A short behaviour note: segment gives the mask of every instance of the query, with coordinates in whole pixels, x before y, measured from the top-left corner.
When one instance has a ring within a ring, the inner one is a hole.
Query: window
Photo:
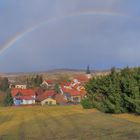
[[[49,101],[49,105],[52,105],[52,101]]]
[[[48,101],[46,101],[45,104],[48,104]]]

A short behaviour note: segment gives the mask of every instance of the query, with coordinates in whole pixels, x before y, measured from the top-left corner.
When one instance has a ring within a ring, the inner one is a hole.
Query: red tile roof
[[[36,88],[34,89],[37,96],[43,94],[44,92],[44,90],[40,88]]]
[[[66,103],[67,102],[64,98],[64,96],[60,94],[56,94],[54,97],[54,98],[56,101],[56,102],[61,104],[62,103]]]
[[[42,101],[48,98],[48,97],[52,97],[53,99],[53,95],[54,97],[57,93],[53,90],[49,91],[47,91],[42,94],[38,96],[36,100],[38,101]]]
[[[63,85],[67,86],[71,86],[72,82],[67,82]]]
[[[54,80],[48,79],[50,80],[45,80],[45,82],[47,82],[49,84],[54,84]]]
[[[61,82],[60,85],[63,86],[69,86],[70,87],[72,83],[73,82]]]
[[[75,76],[75,80],[76,79],[80,82],[88,82],[89,80],[87,76],[85,75],[81,75],[83,74]]]
[[[71,95],[72,96],[80,96],[78,95],[83,96],[84,92],[78,91],[74,89],[67,89],[62,87],[62,91],[65,93],[67,93]]]
[[[17,89],[15,88],[11,90],[12,97],[14,97],[19,93],[23,96],[35,96],[36,95],[34,90],[30,89]]]
[[[19,96],[17,97],[16,98],[16,99],[23,100],[33,100],[34,98],[34,100],[36,99],[31,96]]]
[[[77,84],[76,84],[72,87],[75,89],[76,89],[81,85]]]

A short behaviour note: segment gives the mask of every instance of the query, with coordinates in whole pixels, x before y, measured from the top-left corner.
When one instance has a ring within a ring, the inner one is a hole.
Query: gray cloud
[[[140,30],[139,25],[140,21],[132,18],[123,17],[107,15],[103,15],[86,15],[74,17],[70,17],[63,19],[58,20],[53,23],[47,24],[28,34],[18,41],[12,46],[0,55],[0,71],[6,72],[13,71],[32,71],[66,67],[71,68],[84,68],[88,64],[89,64],[96,69],[105,69],[114,66],[120,67],[128,65],[132,66],[139,65],[139,58],[140,60],[139,51],[140,51],[139,47],[140,41],[139,42]],[[21,31],[34,24],[43,21],[52,17],[57,17],[68,14],[84,10],[91,9],[95,10],[99,9],[106,10],[122,11],[126,12],[130,8],[131,2],[127,2],[126,7],[125,5],[123,9],[124,2],[119,0],[93,0],[95,1],[87,0],[72,0],[68,1],[64,0],[40,0],[20,1],[14,0],[11,2],[2,0],[0,3],[0,15],[1,19],[0,30],[0,45],[2,46],[4,42],[5,42],[17,32]],[[132,11],[132,14],[136,14],[136,12],[133,8],[129,10]]]

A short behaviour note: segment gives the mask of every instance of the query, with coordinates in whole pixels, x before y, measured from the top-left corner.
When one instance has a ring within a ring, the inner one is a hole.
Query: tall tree
[[[42,75],[36,75],[36,76],[32,78],[32,83],[34,87],[39,87],[42,83],[43,80]]]
[[[6,92],[5,102],[4,100],[5,104],[5,106],[12,106],[13,104],[13,99],[11,93],[10,89],[9,91],[8,89]]]
[[[2,91],[6,91],[9,87],[9,83],[8,78],[7,79],[6,77],[2,79],[1,84],[1,89]]]
[[[55,84],[55,85],[54,89],[56,93],[61,93],[60,89],[59,84]]]

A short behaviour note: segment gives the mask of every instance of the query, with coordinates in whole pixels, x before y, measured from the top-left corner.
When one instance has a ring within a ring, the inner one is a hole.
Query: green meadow
[[[105,114],[93,109],[89,110],[84,110],[81,106],[67,106],[61,107],[63,106],[45,107],[14,107],[0,108],[0,140],[129,140],[136,140],[140,139],[140,116],[138,116],[127,114],[117,115]]]

